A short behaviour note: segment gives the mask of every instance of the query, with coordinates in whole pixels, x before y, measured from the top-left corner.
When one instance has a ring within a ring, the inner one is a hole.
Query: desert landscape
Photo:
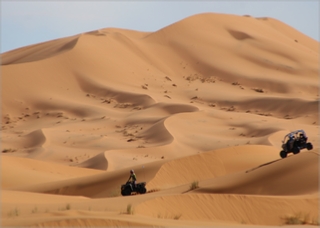
[[[154,32],[145,32],[114,28],[107,28],[24,47],[1,54],[1,111],[2,115],[1,136],[1,227],[192,227],[238,227],[319,226],[319,42],[305,35],[286,24],[273,18],[258,18],[225,14],[205,13],[189,17]],[[304,130],[313,146],[312,150],[305,149],[281,159],[279,154],[285,134],[300,129]],[[122,196],[119,187],[128,180],[131,168],[136,172],[138,182],[146,182],[147,193]]]

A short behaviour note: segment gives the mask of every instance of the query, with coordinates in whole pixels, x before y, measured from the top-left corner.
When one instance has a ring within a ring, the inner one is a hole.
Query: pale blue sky
[[[279,20],[291,26],[310,37],[319,41],[319,17],[320,5],[319,0],[253,0],[249,1],[245,0],[205,0],[173,1],[169,0],[159,1],[126,1],[122,0],[114,1],[104,0],[96,1],[58,0],[54,1],[44,0],[33,1],[29,0],[1,0],[1,53],[14,49],[32,44],[43,42],[103,28],[113,27],[129,29],[148,32],[157,30],[191,15],[207,12],[211,12],[240,15],[250,15],[254,17],[271,17]]]

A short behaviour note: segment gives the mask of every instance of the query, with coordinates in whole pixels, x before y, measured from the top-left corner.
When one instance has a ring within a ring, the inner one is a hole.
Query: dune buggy
[[[282,142],[282,149],[280,153],[281,158],[285,158],[289,152],[290,153],[296,154],[300,153],[301,148],[302,149],[312,150],[313,149],[313,145],[309,142],[307,142],[308,138],[303,130],[295,130],[297,131],[293,131],[286,135],[285,136],[283,141]]]

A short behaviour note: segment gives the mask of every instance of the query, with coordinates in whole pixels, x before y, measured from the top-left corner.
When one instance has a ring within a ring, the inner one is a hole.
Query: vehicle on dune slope
[[[121,193],[123,196],[127,196],[133,194],[131,193],[136,193],[145,194],[147,191],[145,185],[146,187],[146,182],[142,182],[134,184],[134,183],[129,181],[125,184],[121,185]]]
[[[311,150],[314,148],[313,147],[312,143],[308,142],[307,143],[308,138],[305,133],[304,130],[295,130],[297,131],[293,131],[286,135],[285,136],[282,142],[282,149],[280,152],[281,159],[287,157],[287,154],[291,153],[296,154],[301,153],[299,152],[303,149]]]

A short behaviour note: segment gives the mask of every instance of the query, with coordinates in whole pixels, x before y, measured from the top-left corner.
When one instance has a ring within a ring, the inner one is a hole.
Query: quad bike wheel
[[[144,187],[140,189],[139,193],[141,194],[145,194],[146,192],[146,188]]]
[[[313,149],[313,145],[309,142],[309,144],[308,142],[306,146],[307,150],[312,150]]]
[[[131,191],[130,187],[126,187],[122,192],[121,190],[121,194],[124,196],[126,196],[131,195]]]
[[[287,154],[283,149],[280,153],[281,158],[283,158],[287,157]]]
[[[293,154],[297,154],[300,153],[300,149],[298,147],[294,147],[293,150]]]

